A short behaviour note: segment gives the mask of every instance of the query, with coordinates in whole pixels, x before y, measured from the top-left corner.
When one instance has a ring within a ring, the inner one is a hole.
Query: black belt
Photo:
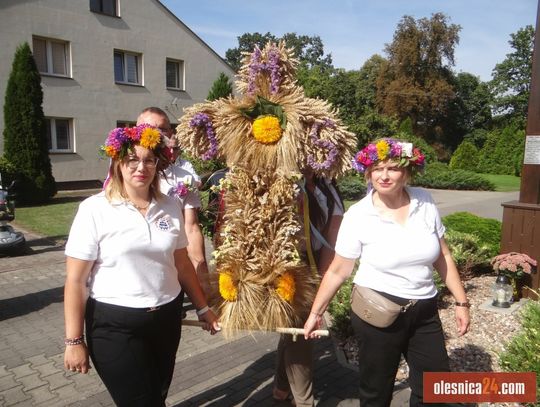
[[[87,299],[89,302],[93,302],[96,305],[107,308],[113,310],[124,312],[141,313],[145,313],[154,312],[160,310],[165,310],[172,307],[176,306],[178,307],[181,302],[182,297],[182,293],[172,301],[168,303],[158,306],[142,308],[138,308],[128,307],[98,301],[92,298]]]

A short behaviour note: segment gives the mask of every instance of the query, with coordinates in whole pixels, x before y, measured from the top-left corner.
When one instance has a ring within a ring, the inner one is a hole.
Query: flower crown
[[[161,134],[160,130],[156,127],[146,124],[142,124],[134,127],[116,128],[110,131],[104,145],[100,146],[101,153],[113,159],[122,159],[132,150],[134,145],[138,144],[143,147],[152,150],[161,160],[165,159],[166,162],[170,162],[172,158],[171,146],[169,146],[169,139]]]
[[[369,144],[355,155],[353,162],[353,168],[359,172],[364,173],[368,167],[381,161],[389,160],[397,161],[400,167],[404,167],[411,166],[412,171],[422,169],[425,163],[425,157],[418,148],[413,147],[412,143],[400,141],[389,138],[384,138]]]

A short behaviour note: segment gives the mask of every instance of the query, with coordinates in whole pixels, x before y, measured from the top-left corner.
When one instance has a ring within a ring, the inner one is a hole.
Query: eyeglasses
[[[144,168],[155,168],[159,160],[159,159],[155,157],[153,158],[148,158],[140,160],[141,159],[135,158],[128,158],[126,161],[128,168],[133,169],[137,169],[140,163],[142,163]]]

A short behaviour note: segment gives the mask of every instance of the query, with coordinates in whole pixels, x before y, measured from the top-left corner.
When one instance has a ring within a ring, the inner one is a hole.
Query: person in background
[[[164,170],[163,175],[160,180],[160,186],[161,192],[167,195],[176,197],[181,205],[185,229],[188,240],[188,254],[198,275],[201,284],[207,284],[208,268],[205,256],[204,238],[199,224],[198,211],[201,206],[201,202],[198,189],[201,183],[200,178],[189,161],[179,158],[179,148],[176,141],[173,137],[173,133],[168,116],[163,110],[157,107],[147,107],[138,115],[137,125],[148,124],[157,127],[166,136],[172,155],[172,164]]]
[[[142,125],[132,128],[118,128],[111,131],[102,150],[111,160],[109,181],[104,191],[88,198],[81,203],[72,225],[66,247],[66,276],[64,305],[66,334],[64,364],[69,371],[87,373],[89,368],[89,357],[116,404],[120,406],[164,406],[175,365],[175,358],[181,334],[181,290],[189,295],[206,330],[213,334],[220,329],[216,315],[209,308],[186,250],[187,240],[184,230],[184,224],[178,200],[160,193],[158,170],[168,165],[164,140],[158,128],[148,125]]]
[[[306,260],[311,257],[316,263],[317,272],[322,276],[326,271],[334,256],[334,247],[344,211],[344,207],[335,182],[315,176],[311,171],[307,170],[304,175],[303,196],[300,213],[308,209],[310,225],[304,225],[305,232],[309,234],[309,241],[306,237],[306,247],[300,249]],[[313,343],[298,336],[294,342],[292,336],[283,334],[278,342],[276,369],[274,379],[273,398],[279,401],[287,400],[291,395],[296,406],[314,406],[314,401],[312,381],[313,377]],[[312,256],[307,255],[308,250],[311,250]],[[310,241],[310,247],[307,246]]]
[[[365,173],[366,180],[372,188],[368,195],[350,208],[345,214],[340,228],[335,249],[336,254],[322,281],[305,325],[305,338],[316,337],[313,331],[320,326],[322,315],[338,289],[351,274],[358,257],[360,262],[354,278],[354,284],[372,289],[401,306],[411,303],[406,312],[402,312],[392,324],[385,328],[375,327],[351,311],[351,319],[359,347],[360,403],[362,407],[390,406],[395,378],[401,355],[405,357],[409,367],[409,382],[411,387],[410,406],[423,405],[423,371],[449,372],[449,363],[437,307],[437,291],[433,278],[434,267],[455,299],[455,317],[458,334],[463,335],[468,331],[470,322],[469,304],[456,267],[444,238],[445,229],[431,195],[426,190],[406,186],[411,177],[424,163],[424,156],[412,144],[392,139],[381,139],[370,144],[357,154],[355,160],[356,169]]]

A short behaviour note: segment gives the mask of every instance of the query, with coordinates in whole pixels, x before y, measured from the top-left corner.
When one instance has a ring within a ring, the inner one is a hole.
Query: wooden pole
[[[524,253],[540,262],[540,0],[537,6],[537,14],[532,67],[531,84],[528,111],[524,160],[522,169],[519,201],[514,201],[503,203],[503,218],[501,242],[501,253],[506,253],[511,251]],[[540,284],[540,272],[530,276],[526,276],[521,294],[525,297],[537,298],[538,294],[525,288],[530,287],[538,292]]]
[[[277,327],[274,332],[293,335],[293,341],[296,341],[296,337],[299,335],[304,335],[304,328],[293,328]],[[182,323],[183,326],[188,326],[203,327],[206,323],[201,321],[195,320],[183,320]],[[329,330],[316,330],[312,332],[316,335],[320,337],[325,336],[325,337],[329,336]]]

